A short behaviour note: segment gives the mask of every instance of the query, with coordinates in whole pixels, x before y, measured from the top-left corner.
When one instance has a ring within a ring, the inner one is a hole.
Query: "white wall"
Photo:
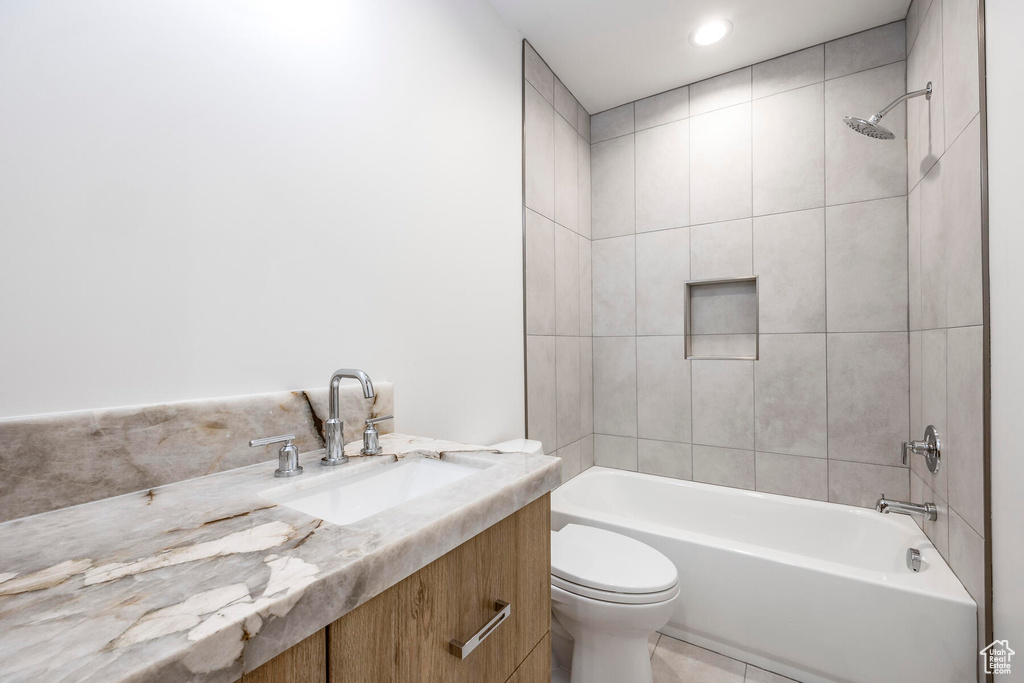
[[[994,637],[1008,640],[1018,653],[1024,643],[1024,582],[1021,568],[1024,564],[1024,453],[1021,447],[1020,428],[1024,405],[1020,388],[1024,383],[1024,359],[1020,341],[1024,336],[1024,274],[1021,269],[1024,241],[1019,200],[1024,174],[1019,161],[1024,157],[1024,140],[1019,119],[1024,107],[1024,95],[1021,91],[1019,73],[1024,60],[1024,46],[1019,38],[1024,29],[1024,5],[1018,0],[986,0],[990,197],[990,263],[992,359],[992,509]],[[1013,669],[1024,668],[1019,654]]]
[[[7,0],[0,10],[0,417],[322,386],[336,367],[352,366],[396,382],[401,431],[485,442],[523,433],[520,38],[484,0],[390,0],[379,2],[240,0],[91,0]]]

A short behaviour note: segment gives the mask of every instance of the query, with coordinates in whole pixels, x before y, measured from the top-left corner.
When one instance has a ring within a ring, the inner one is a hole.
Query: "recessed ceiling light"
[[[706,23],[693,32],[690,36],[690,41],[694,46],[701,47],[710,45],[718,42],[730,34],[733,26],[730,21],[723,20],[715,20]]]

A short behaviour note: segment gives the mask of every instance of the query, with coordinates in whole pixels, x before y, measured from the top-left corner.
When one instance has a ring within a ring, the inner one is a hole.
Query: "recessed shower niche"
[[[715,359],[756,360],[758,356],[758,295],[757,276],[736,278],[704,280],[687,282],[685,286],[686,328],[686,358],[691,359]]]

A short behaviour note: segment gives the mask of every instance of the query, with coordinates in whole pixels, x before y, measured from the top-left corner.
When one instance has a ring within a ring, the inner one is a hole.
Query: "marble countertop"
[[[550,456],[498,453],[463,444],[399,435],[382,435],[380,456],[354,458],[346,465],[328,469],[318,465],[322,450],[301,455],[305,479],[354,475],[405,457],[432,457],[483,467],[478,473],[351,525],[337,526],[270,502],[259,494],[293,480],[273,478],[276,460],[0,524],[0,681],[234,681],[555,487],[561,481],[558,460]],[[354,456],[361,443],[345,447]]]

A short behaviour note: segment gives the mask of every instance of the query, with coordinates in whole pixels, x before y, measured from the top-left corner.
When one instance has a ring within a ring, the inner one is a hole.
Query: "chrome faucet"
[[[324,465],[333,466],[347,462],[348,458],[344,453],[344,424],[339,415],[339,393],[341,380],[346,378],[358,380],[362,387],[364,397],[368,399],[375,397],[372,382],[364,371],[356,369],[339,369],[333,373],[330,381],[329,396],[329,418],[324,424],[325,455],[320,462]]]
[[[895,513],[908,515],[919,514],[931,521],[937,520],[937,507],[932,503],[928,502],[921,504],[890,500],[886,499],[884,492],[876,503],[875,510],[884,514]]]

